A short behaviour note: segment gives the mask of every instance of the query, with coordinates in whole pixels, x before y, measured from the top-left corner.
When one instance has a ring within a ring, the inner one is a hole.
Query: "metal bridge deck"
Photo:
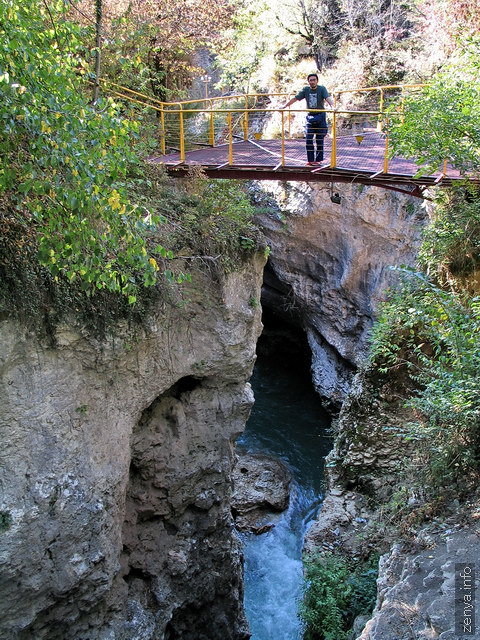
[[[460,172],[447,164],[446,173],[440,172],[415,178],[418,168],[413,159],[397,157],[389,159],[386,174],[384,171],[385,137],[382,133],[372,132],[365,134],[359,144],[355,135],[342,135],[337,138],[335,167],[330,167],[331,145],[331,138],[325,138],[325,160],[320,167],[306,166],[305,139],[288,139],[284,141],[284,165],[281,164],[282,148],[282,140],[243,140],[212,147],[206,147],[185,152],[185,161],[181,163],[179,152],[148,158],[151,163],[162,163],[170,175],[181,177],[193,166],[201,166],[209,177],[214,178],[291,180],[358,183],[403,191],[416,195],[421,195],[424,188],[438,184],[445,186],[461,179]],[[229,150],[231,146],[231,164],[229,164]]]

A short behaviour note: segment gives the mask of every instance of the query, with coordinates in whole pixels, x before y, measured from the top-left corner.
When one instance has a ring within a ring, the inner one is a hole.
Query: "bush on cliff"
[[[167,242],[169,237],[177,248],[182,244],[170,229],[188,230],[187,244],[200,259],[205,251],[214,251],[219,268],[232,268],[236,258],[258,245],[251,222],[253,212],[241,187],[210,185],[202,190],[204,195],[187,197],[171,185],[158,169],[146,167],[141,157],[145,141],[140,138],[141,129],[135,115],[110,98],[102,99],[94,106],[90,103],[91,90],[86,80],[90,53],[85,45],[89,40],[89,29],[71,21],[66,4],[58,0],[45,4],[9,0],[0,5],[0,150],[3,161],[0,172],[0,310],[10,314],[16,310],[27,316],[51,315],[88,308],[90,316],[129,316],[128,305],[141,309],[150,296],[144,291],[160,284],[166,289],[188,278]],[[173,221],[167,231],[166,219],[171,216]]]
[[[373,333],[372,361],[380,371],[394,377],[401,368],[409,373],[411,395],[407,402],[416,411],[417,421],[406,425],[405,438],[417,443],[415,459],[419,471],[427,485],[442,486],[457,482],[463,484],[480,472],[480,299],[452,291],[445,291],[419,272],[405,272],[406,279],[401,289],[393,294],[390,300],[383,308]]]
[[[134,302],[139,287],[154,285],[158,278],[159,270],[156,258],[164,252],[162,247],[148,246],[147,237],[160,221],[153,212],[136,205],[128,196],[128,180],[141,179],[141,169],[132,144],[138,130],[138,124],[122,116],[119,106],[110,99],[103,101],[94,108],[89,102],[82,79],[86,69],[81,28],[64,17],[66,5],[62,2],[53,2],[48,5],[10,0],[0,5],[0,124],[0,148],[4,160],[0,173],[0,193],[2,209],[8,212],[4,224],[13,216],[16,224],[24,226],[35,234],[38,260],[55,277],[78,282],[85,291],[104,290],[120,292]]]
[[[350,636],[349,631],[356,616],[370,614],[373,609],[376,598],[377,558],[372,557],[368,562],[355,565],[343,556],[315,554],[306,558],[304,567],[305,575],[305,594],[300,610],[300,616],[306,626],[304,636],[305,640],[347,640]]]
[[[420,252],[418,270],[403,269],[403,283],[383,308],[373,332],[372,361],[378,371],[394,379],[403,371],[408,402],[417,419],[406,427],[405,438],[416,443],[415,454],[409,463],[415,471],[419,485],[424,489],[454,486],[458,488],[472,486],[480,472],[480,301],[476,274],[480,263],[480,191],[477,186],[466,184],[436,196],[434,220],[424,233],[424,242]],[[477,36],[466,40],[444,72],[437,74],[428,88],[408,104],[408,114],[392,131],[393,146],[397,152],[414,157],[430,171],[436,170],[446,158],[466,177],[480,173],[480,131],[478,127],[480,86],[478,79],[480,42]]]

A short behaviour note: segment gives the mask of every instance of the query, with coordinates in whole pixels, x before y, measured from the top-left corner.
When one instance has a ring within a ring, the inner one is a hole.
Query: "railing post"
[[[210,113],[209,132],[209,143],[213,148],[215,145],[215,139],[214,124],[214,120],[213,103],[210,99],[209,102]]]
[[[166,141],[165,120],[165,116],[163,104],[161,105],[160,116],[160,137],[161,151],[162,155],[166,155]]]
[[[185,148],[184,125],[184,118],[183,107],[180,103],[179,120],[180,128],[179,132],[180,138],[180,161],[183,163],[185,160]]]
[[[228,124],[228,137],[229,141],[228,154],[228,164],[231,165],[233,164],[233,142],[232,119],[232,113],[228,112],[227,120]]]
[[[281,110],[281,163],[282,167],[285,166],[285,125],[284,110]]]
[[[248,113],[248,94],[246,94],[245,97],[245,109],[243,121],[244,136],[244,140],[247,141],[248,139],[249,118]]]
[[[333,112],[332,131],[332,143],[331,154],[330,167],[335,167],[337,160],[337,116],[336,111]]]
[[[381,132],[383,129],[382,115],[384,107],[384,92],[383,88],[380,88],[380,104],[379,106],[380,116],[377,123],[377,131]]]
[[[383,173],[386,174],[388,173],[389,165],[389,160],[388,156],[389,152],[389,143],[388,126],[387,128],[387,132],[385,135],[385,149],[384,156],[383,169]],[[386,121],[387,126],[388,125],[388,121]]]

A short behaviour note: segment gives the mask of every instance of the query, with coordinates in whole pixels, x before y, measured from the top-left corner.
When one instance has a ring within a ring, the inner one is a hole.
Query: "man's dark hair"
[[[316,77],[316,78],[318,82],[319,76],[318,78],[318,74],[314,73],[310,73],[307,77],[307,81],[308,81],[310,77]]]

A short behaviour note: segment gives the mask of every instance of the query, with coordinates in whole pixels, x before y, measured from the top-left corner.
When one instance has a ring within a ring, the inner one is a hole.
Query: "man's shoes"
[[[320,166],[320,163],[315,161],[311,162],[310,161],[306,163],[308,167],[309,166],[316,166],[316,167]]]

